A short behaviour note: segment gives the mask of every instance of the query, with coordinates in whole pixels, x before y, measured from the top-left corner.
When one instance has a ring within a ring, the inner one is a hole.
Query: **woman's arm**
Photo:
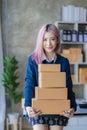
[[[32,107],[32,98],[34,97],[34,93],[36,84],[36,79],[34,66],[35,62],[32,61],[32,57],[30,56],[28,60],[26,72],[25,81],[25,85],[24,92],[25,104],[24,102],[25,109],[29,117],[33,117],[41,114],[41,111],[37,109],[33,108]]]
[[[35,75],[34,77],[35,73],[34,68],[34,64],[33,64],[31,56],[28,58],[27,68],[26,69],[25,81],[24,94],[25,101],[24,104],[25,107],[30,106],[31,106],[31,100],[34,95],[32,94],[34,94],[35,82]]]
[[[75,109],[73,110],[76,111],[77,106],[75,98],[75,93],[73,91],[73,86],[71,77],[70,66],[69,61],[67,60],[65,68],[66,74],[66,86],[68,89],[68,99],[70,99],[71,104],[71,108]]]

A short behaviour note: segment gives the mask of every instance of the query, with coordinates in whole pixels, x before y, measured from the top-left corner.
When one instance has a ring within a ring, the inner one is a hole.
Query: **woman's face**
[[[51,53],[53,54],[55,51],[55,49],[58,43],[58,38],[51,32],[46,32],[44,36],[43,44],[43,48],[45,52],[46,53],[52,54]]]

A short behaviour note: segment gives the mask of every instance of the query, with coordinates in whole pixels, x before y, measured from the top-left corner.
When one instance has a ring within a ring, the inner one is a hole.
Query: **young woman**
[[[73,85],[72,84],[71,76],[70,71],[70,67],[68,59],[60,55],[58,52],[60,44],[60,37],[59,32],[55,25],[51,24],[46,24],[48,25],[44,25],[40,30],[37,38],[37,42],[36,47],[33,53],[29,56],[28,61],[26,73],[25,80],[26,85],[25,83],[24,93],[25,103],[24,102],[25,109],[28,115],[28,119],[30,124],[33,126],[33,130],[63,130],[63,127],[67,125],[68,123],[68,119],[73,116],[76,109],[75,95],[73,91],[72,90]],[[37,109],[33,108],[32,107],[31,101],[32,99],[35,95],[34,90],[35,92],[35,86],[38,86],[38,64],[42,64],[40,63],[45,64],[60,64],[61,66],[61,72],[66,72],[66,86],[68,90],[68,98],[71,102],[71,107],[68,111],[64,110],[61,115],[43,115],[41,111]]]

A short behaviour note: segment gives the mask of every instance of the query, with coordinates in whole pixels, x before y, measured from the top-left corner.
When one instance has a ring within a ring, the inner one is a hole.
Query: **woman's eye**
[[[47,41],[47,39],[42,40],[45,41]]]
[[[52,38],[53,41],[56,39]]]

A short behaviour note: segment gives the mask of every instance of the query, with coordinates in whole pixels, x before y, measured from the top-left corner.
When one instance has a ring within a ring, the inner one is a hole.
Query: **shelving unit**
[[[84,104],[82,103],[87,102],[87,83],[83,83],[79,82],[79,73],[78,71],[80,67],[85,68],[83,67],[87,68],[87,43],[85,42],[63,42],[62,39],[62,32],[63,28],[65,30],[74,30],[78,31],[80,30],[81,32],[81,28],[84,32],[86,25],[87,27],[87,22],[70,22],[56,21],[55,24],[60,31],[60,44],[61,42],[60,48],[61,46],[60,50],[60,54],[61,53],[63,49],[69,49],[71,47],[80,48],[82,49],[83,57],[83,61],[81,62],[70,62],[71,72],[71,74],[75,74],[76,76],[75,82],[73,82],[73,90],[75,93],[76,97],[76,101],[78,105],[77,110],[75,113],[75,116],[69,120],[69,123],[67,127],[64,127],[64,130],[74,130],[72,129],[80,130],[85,129],[83,130],[87,129],[87,107],[86,109],[82,108],[79,107],[79,104]]]
[[[87,22],[67,22],[69,21],[65,22],[61,21],[56,21],[55,24],[60,31],[60,44],[61,42],[60,48],[61,46],[60,50],[60,54],[61,53],[63,49],[76,48],[81,48],[82,50],[83,57],[83,61],[81,62],[70,62],[71,70],[71,74],[75,74],[76,78],[74,83],[73,81],[74,88],[73,86],[74,93],[75,92],[77,104],[79,104],[78,101],[78,99],[86,102],[87,100],[86,96],[84,96],[84,92],[87,86],[87,83],[83,83],[79,82],[79,72],[78,72],[80,67],[85,68],[83,67],[87,68],[87,43],[85,42],[77,42],[79,41],[73,42],[64,42],[62,39],[62,34],[63,30],[72,30],[81,31],[85,31],[86,25],[87,27]]]

